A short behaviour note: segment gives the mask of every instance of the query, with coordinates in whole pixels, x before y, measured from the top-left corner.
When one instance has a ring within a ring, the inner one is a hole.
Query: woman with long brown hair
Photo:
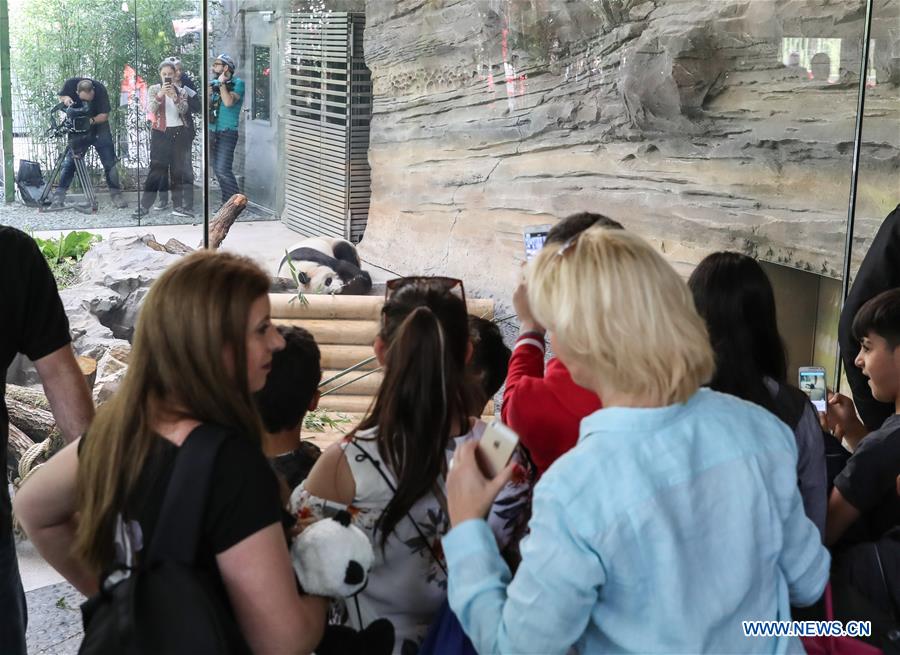
[[[215,459],[200,532],[196,569],[208,575],[232,613],[249,648],[256,653],[309,653],[319,641],[324,627],[325,600],[299,596],[281,524],[277,482],[260,449],[261,428],[251,395],[264,386],[272,355],[285,344],[269,319],[268,276],[247,258],[204,251],[190,255],[170,267],[151,288],[141,309],[127,372],[118,392],[100,410],[86,435],[59,453],[32,476],[15,497],[16,514],[43,557],[86,595],[95,594],[102,575],[121,563],[122,553],[133,553],[138,565],[154,534],[165,492],[181,446],[190,439],[202,439],[210,425],[226,433]]]
[[[356,630],[364,629],[379,620],[391,622],[394,632],[393,653],[415,653],[446,597],[446,567],[440,540],[450,527],[443,486],[451,456],[460,444],[480,438],[485,424],[469,417],[470,395],[478,384],[467,377],[466,364],[472,353],[462,282],[451,278],[420,278],[390,280],[374,349],[385,377],[366,419],[342,442],[326,450],[292,499],[295,510],[318,519],[337,509],[347,507],[356,524],[371,537],[376,559],[369,573],[367,588],[348,601],[346,623]],[[501,546],[509,539],[516,512],[524,506],[526,486],[509,485],[490,513],[489,521]]]

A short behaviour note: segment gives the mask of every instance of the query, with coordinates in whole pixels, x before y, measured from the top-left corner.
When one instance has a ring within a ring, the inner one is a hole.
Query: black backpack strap
[[[803,391],[785,383],[778,383],[778,389],[773,399],[776,409],[778,417],[789,426],[792,430],[796,429],[807,407],[811,402],[808,397]]]
[[[228,435],[224,429],[218,426],[204,424],[194,429],[179,449],[154,532],[147,554],[147,564],[163,560],[174,561],[189,565],[195,561],[215,460],[221,446]]]

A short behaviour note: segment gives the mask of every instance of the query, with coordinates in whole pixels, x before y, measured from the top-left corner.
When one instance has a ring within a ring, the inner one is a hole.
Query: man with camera
[[[220,186],[223,205],[233,195],[239,192],[237,181],[232,171],[234,152],[238,139],[238,129],[245,86],[244,81],[235,76],[235,61],[226,54],[221,54],[214,61],[208,90],[209,102],[209,125],[210,153],[213,169]]]
[[[111,109],[107,90],[103,84],[89,78],[76,77],[66,80],[59,94],[60,103],[67,110],[80,110],[88,119],[88,123],[69,135],[71,149],[67,151],[52,203],[53,207],[63,207],[65,196],[74,176],[75,170],[74,156],[83,157],[91,146],[95,147],[103,165],[113,205],[118,208],[126,208],[127,204],[122,195],[122,189],[115,165],[117,161],[110,127],[108,122]]]

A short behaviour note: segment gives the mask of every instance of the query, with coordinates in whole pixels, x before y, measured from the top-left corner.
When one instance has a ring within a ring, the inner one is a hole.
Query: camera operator
[[[185,209],[185,180],[191,176],[183,169],[186,161],[183,152],[190,149],[193,133],[187,124],[190,113],[187,88],[175,85],[176,68],[170,61],[163,61],[158,67],[161,83],[151,86],[148,92],[149,100],[148,110],[152,117],[152,125],[150,151],[150,167],[140,204],[132,216],[137,219],[145,217],[156,198],[157,193],[170,175],[174,215],[192,217],[192,213]],[[188,201],[192,209],[193,195],[191,186]]]
[[[90,128],[84,135],[70,135],[70,143],[77,156],[83,156],[91,146],[95,147],[103,165],[113,205],[118,208],[128,207],[122,195],[122,190],[115,164],[117,160],[108,119],[111,109],[107,90],[103,84],[90,78],[77,77],[66,80],[59,94],[60,103],[66,107],[87,108],[86,114],[90,117]],[[68,151],[63,163],[57,189],[54,194],[52,203],[53,207],[63,207],[65,196],[74,176],[75,164],[72,151]]]
[[[220,186],[223,205],[233,195],[239,192],[237,181],[232,171],[234,152],[238,139],[238,130],[245,85],[243,80],[235,76],[235,62],[229,55],[221,54],[214,60],[208,91],[210,112],[209,121],[210,153],[213,169]]]
[[[171,56],[162,61],[174,66],[175,73],[173,81],[176,87],[186,90],[189,112],[186,116],[185,124],[188,129],[190,138],[185,147],[177,149],[173,156],[181,156],[185,159],[179,164],[183,175],[182,182],[183,186],[181,198],[181,206],[174,202],[173,214],[181,216],[193,216],[194,173],[193,168],[192,150],[193,140],[196,134],[196,129],[193,115],[201,112],[202,108],[201,97],[198,93],[196,84],[192,76],[184,70],[182,62],[177,57]],[[158,201],[154,209],[159,210],[165,210],[168,206],[168,191],[177,185],[176,180],[170,178],[170,184],[160,184]]]

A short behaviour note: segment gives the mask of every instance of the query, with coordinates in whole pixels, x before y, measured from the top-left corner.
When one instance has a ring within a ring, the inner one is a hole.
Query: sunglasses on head
[[[439,276],[411,276],[392,279],[386,282],[385,300],[391,298],[399,289],[412,285],[447,293],[452,293],[458,296],[465,302],[465,294],[462,280],[455,278]]]

